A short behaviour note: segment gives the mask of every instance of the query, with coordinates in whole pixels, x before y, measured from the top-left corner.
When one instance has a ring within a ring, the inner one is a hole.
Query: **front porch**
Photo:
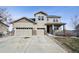
[[[46,32],[47,30],[47,33],[52,34],[54,35],[57,30],[61,30],[59,29],[62,25],[63,27],[63,32],[65,35],[65,23],[47,23],[45,24],[47,28]]]

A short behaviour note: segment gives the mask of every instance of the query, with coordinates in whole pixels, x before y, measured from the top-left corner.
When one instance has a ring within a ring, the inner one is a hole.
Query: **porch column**
[[[52,34],[54,34],[54,25],[52,25]]]
[[[63,25],[63,32],[65,36],[65,25]]]

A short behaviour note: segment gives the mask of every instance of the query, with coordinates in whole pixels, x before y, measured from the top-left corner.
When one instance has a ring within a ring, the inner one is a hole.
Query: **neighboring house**
[[[61,18],[62,17],[58,16],[49,15],[44,12],[40,11],[41,12],[38,12],[34,14],[34,18],[29,18],[31,19],[24,17],[22,18],[12,22],[13,26],[13,27],[15,31],[14,35],[17,36],[22,36],[31,37],[33,35],[41,35],[41,36],[45,35],[45,33],[55,34],[54,33],[54,31],[59,30],[60,26],[62,26],[63,25],[63,30],[66,28],[64,26],[66,24],[61,22]]]
[[[0,21],[0,35],[6,35],[8,31],[8,28],[9,26]]]

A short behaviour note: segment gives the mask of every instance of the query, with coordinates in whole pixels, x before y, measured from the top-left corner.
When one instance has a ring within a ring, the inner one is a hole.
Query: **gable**
[[[29,21],[25,19],[20,19],[22,20],[18,20],[17,22],[14,23],[29,23]]]
[[[12,22],[13,23],[20,22],[18,21],[23,22],[24,22],[28,21],[32,23],[36,24],[34,21],[29,19],[25,17],[21,18]]]
[[[37,14],[42,14],[47,16],[48,15],[44,12],[41,11],[34,14],[35,17]]]
[[[13,23],[13,27],[33,27],[35,23],[29,22],[31,21],[24,19],[20,19],[22,20],[19,20]]]
[[[47,16],[41,13],[40,13],[35,16]]]

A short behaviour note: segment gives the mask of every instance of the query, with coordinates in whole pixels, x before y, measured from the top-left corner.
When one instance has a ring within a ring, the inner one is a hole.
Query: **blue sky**
[[[79,6],[4,6],[0,7],[1,8],[6,8],[10,15],[11,13],[13,20],[16,20],[22,17],[26,17],[30,18],[34,17],[34,13],[38,12],[39,11],[43,11],[47,13],[49,15],[54,15],[61,16],[62,17],[61,21],[65,23],[67,23],[66,26],[67,29],[72,29],[71,22],[71,18],[72,18],[76,15],[78,15],[79,17]]]

